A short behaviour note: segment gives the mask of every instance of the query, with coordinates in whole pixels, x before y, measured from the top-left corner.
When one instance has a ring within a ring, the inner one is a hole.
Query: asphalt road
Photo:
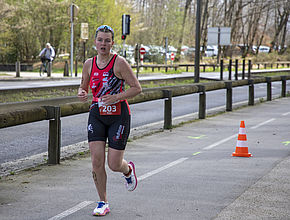
[[[48,133],[48,121],[42,121],[38,122],[5,128],[0,130],[1,137],[0,150],[0,164],[3,163],[14,160],[45,152],[47,151]],[[62,127],[62,146],[66,146],[87,140],[86,127],[88,114],[87,113],[61,118]],[[131,105],[132,117],[132,128],[138,127],[163,120],[163,100],[158,100],[149,102]],[[198,94],[182,96],[173,98],[173,117],[181,116],[198,112]],[[225,105],[225,90],[218,90],[216,91],[207,92],[207,110]],[[233,103],[247,101],[248,93],[248,86],[238,87],[233,89]],[[259,84],[255,86],[255,97],[257,98],[266,96],[266,84]],[[279,95],[281,92],[281,83],[277,82],[272,83],[272,95]],[[288,82],[287,89],[290,85],[290,82]]]
[[[112,212],[105,219],[132,220],[140,219],[153,220],[171,220],[180,219],[184,220],[219,219],[289,219],[289,167],[285,163],[279,175],[267,182],[261,181],[266,176],[271,173],[277,173],[276,165],[284,161],[290,154],[289,141],[290,98],[283,98],[211,117],[170,130],[145,137],[128,143],[125,158],[135,162],[139,179],[138,188],[133,192],[126,192],[120,173],[114,173],[108,169],[108,196]],[[67,160],[56,166],[42,166],[24,173],[9,177],[0,181],[0,211],[2,220],[10,220],[27,219],[31,220],[96,219],[92,214],[97,196],[91,175],[91,165],[89,156],[84,156],[71,160]],[[241,119],[246,121],[247,146],[254,157],[248,158],[232,157],[231,154],[235,149]],[[250,194],[246,192],[256,185],[260,186]]]

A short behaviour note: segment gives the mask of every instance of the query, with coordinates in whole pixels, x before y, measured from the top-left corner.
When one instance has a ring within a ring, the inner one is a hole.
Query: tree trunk
[[[175,60],[178,61],[180,60],[181,52],[181,47],[182,45],[184,32],[186,19],[187,15],[187,13],[190,3],[191,5],[192,0],[186,0],[186,2],[184,12],[183,20],[181,29],[180,36],[178,43],[178,48]]]

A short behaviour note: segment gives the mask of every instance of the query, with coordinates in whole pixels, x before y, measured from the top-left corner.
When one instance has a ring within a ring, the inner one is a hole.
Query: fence
[[[248,62],[244,59],[241,61],[237,59],[233,60],[229,58],[228,64],[225,64],[224,60],[222,58],[221,61],[219,65],[215,64],[200,64],[201,69],[202,68],[203,72],[205,72],[207,68],[211,67],[214,72],[218,67],[223,68],[227,67],[229,69],[235,68],[236,73],[238,72],[238,68],[241,67],[244,72],[246,68],[255,69],[259,69],[263,66],[265,70],[269,67],[273,68],[274,67],[278,68],[280,67],[285,68],[285,67],[289,68],[290,66],[290,62],[275,62],[271,63],[267,62],[252,63],[252,61],[251,60],[247,60]],[[169,69],[174,69],[175,71],[179,68],[186,68],[186,72],[188,72],[190,68],[194,68],[195,64],[183,64],[167,65],[155,64],[153,65],[138,65],[140,66],[135,65],[131,66],[133,69],[137,69],[137,73],[139,73],[139,68],[143,68],[146,70],[151,68],[152,72],[154,72],[156,68],[159,72],[163,68],[167,73]]]
[[[226,89],[226,111],[232,111],[232,91],[233,87],[249,85],[249,90],[248,105],[254,105],[254,88],[255,84],[263,83],[267,83],[267,101],[271,101],[272,97],[272,82],[281,81],[282,85],[281,94],[282,98],[286,96],[286,84],[287,80],[290,80],[290,76],[276,76],[274,77],[263,77],[252,79],[233,81],[224,81],[178,86],[147,89],[145,89],[142,93],[135,97],[128,100],[130,104],[134,104],[149,101],[163,99],[165,100],[164,109],[164,129],[170,129],[172,126],[172,97],[186,95],[195,93],[199,93],[199,119],[204,119],[206,116],[206,92],[222,89]],[[74,102],[76,103],[62,104],[58,106],[45,106],[28,109],[19,110],[14,112],[8,112],[0,114],[0,128],[12,126],[44,120],[49,120],[49,130],[48,153],[48,164],[58,164],[60,159],[61,122],[61,117],[73,115],[88,112],[89,107],[89,103]]]
[[[255,66],[258,70],[262,65],[266,69],[269,67],[273,68],[274,67],[279,68],[279,66],[283,68],[287,66],[288,69],[290,66],[290,62],[275,62],[271,63],[267,62],[263,62],[252,64],[251,60],[247,60],[248,62],[244,59],[240,62],[238,59],[234,60],[230,59],[227,65],[222,58],[219,65],[215,64],[200,64],[200,68],[205,72],[207,68],[211,67],[214,71],[218,68],[220,68],[221,80],[223,80],[223,70],[228,67],[229,75],[229,80],[231,80],[232,72],[233,67],[235,71],[235,80],[238,80],[238,71],[239,67],[242,67],[242,79],[245,79],[245,69],[248,68],[248,75],[250,76],[251,71]],[[176,71],[180,68],[186,68],[185,72],[189,72],[189,68],[194,68],[195,64],[181,64],[167,65],[155,64],[153,65],[131,65],[132,69],[136,69],[137,74],[139,74],[140,68],[144,68],[146,70],[151,68],[153,73],[157,68],[159,70],[164,69],[166,73],[169,69],[173,69]],[[25,69],[26,64],[21,65],[20,62],[16,62],[15,65],[9,64],[9,65],[14,67],[16,71],[16,77],[20,77],[20,71]],[[64,66],[64,71],[63,76],[68,78],[69,74],[68,63],[66,60]],[[77,70],[78,64],[77,59],[75,62],[75,77],[78,73]],[[49,77],[51,74],[51,68],[50,66]]]

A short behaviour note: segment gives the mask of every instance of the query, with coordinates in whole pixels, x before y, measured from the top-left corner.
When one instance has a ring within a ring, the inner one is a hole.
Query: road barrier
[[[286,97],[286,81],[290,80],[290,76],[275,76],[273,77],[262,77],[251,79],[247,79],[235,81],[222,81],[206,83],[201,83],[178,86],[159,87],[159,88],[144,89],[142,93],[133,98],[128,100],[129,104],[133,104],[155,100],[165,99],[164,110],[164,129],[170,129],[172,126],[172,97],[182,96],[195,93],[199,93],[199,119],[204,119],[206,116],[206,92],[222,89],[226,89],[226,111],[232,111],[232,91],[233,87],[249,85],[249,90],[248,105],[254,105],[254,84],[265,83],[267,84],[267,99],[269,102],[272,98],[272,90],[271,86],[272,82],[278,81],[282,81],[281,96]],[[5,112],[0,114],[0,128],[19,125],[44,120],[49,120],[49,125],[48,164],[58,164],[60,159],[61,122],[61,117],[69,116],[88,112],[90,104],[88,103],[74,102],[73,103],[61,104],[58,106],[47,106],[28,108],[20,110]]]

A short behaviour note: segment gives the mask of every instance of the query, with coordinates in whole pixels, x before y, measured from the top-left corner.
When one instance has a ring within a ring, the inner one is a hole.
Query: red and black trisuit
[[[93,99],[89,114],[88,125],[88,142],[97,141],[104,141],[108,140],[109,147],[119,150],[124,150],[126,146],[127,141],[130,131],[130,122],[131,118],[130,109],[127,100],[122,100],[116,103],[109,105],[103,105],[101,98],[103,95],[108,94],[114,95],[123,92],[125,87],[125,81],[118,78],[113,72],[115,61],[117,57],[115,53],[105,68],[99,68],[97,64],[97,56],[94,57],[92,63],[92,69],[90,75],[90,87],[93,95]]]

